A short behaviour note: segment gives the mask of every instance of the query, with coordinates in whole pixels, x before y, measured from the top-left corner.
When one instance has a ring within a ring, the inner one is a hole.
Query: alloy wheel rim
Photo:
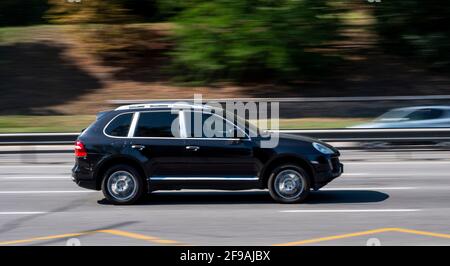
[[[275,181],[274,188],[278,195],[286,199],[293,199],[299,197],[302,193],[304,189],[304,183],[302,177],[300,173],[294,170],[288,169],[289,170],[284,170],[277,174]]]
[[[130,173],[126,171],[117,171],[110,175],[107,184],[108,191],[110,195],[114,198],[119,201],[124,201],[128,200],[133,197],[134,197],[137,192],[137,183],[135,177]]]

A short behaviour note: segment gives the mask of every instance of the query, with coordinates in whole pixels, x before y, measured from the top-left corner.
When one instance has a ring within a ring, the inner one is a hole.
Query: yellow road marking
[[[19,240],[8,241],[0,242],[0,245],[9,245],[20,244],[38,241],[52,240],[56,239],[72,237],[75,237],[89,234],[94,232],[81,232],[79,233],[72,233],[66,234],[52,235],[48,236],[31,238],[27,239]]]
[[[39,241],[53,240],[57,239],[73,237],[98,233],[102,233],[136,239],[159,244],[164,244],[183,245],[180,242],[173,240],[162,239],[152,236],[134,233],[115,229],[103,229],[105,230],[83,231],[85,232],[62,234],[18,240],[0,242],[0,245],[8,245],[21,244]],[[310,244],[321,242],[355,237],[387,232],[398,232],[417,235],[428,236],[440,238],[450,239],[450,234],[436,233],[432,232],[400,228],[381,228],[377,229],[357,232],[332,236],[316,238],[305,240],[276,244],[273,246],[290,246]]]
[[[330,236],[326,237],[315,238],[306,240],[291,242],[283,243],[279,244],[275,244],[275,246],[291,246],[309,244],[326,241],[328,241],[347,238],[361,236],[379,233],[390,231],[392,231],[392,228],[382,228],[380,229],[379,229],[364,231],[346,234]]]
[[[450,234],[437,233],[424,231],[415,230],[400,228],[395,228],[395,231],[400,232],[406,233],[419,235],[436,237],[441,238],[445,238],[450,239]]]
[[[108,229],[103,230],[85,231],[86,232],[73,233],[54,235],[25,239],[0,242],[0,245],[8,245],[21,244],[33,242],[40,241],[52,240],[65,238],[74,237],[85,235],[98,233],[102,233],[119,236],[136,239],[142,240],[159,244],[181,244],[180,242],[173,240],[161,239],[156,237],[145,235],[128,232],[120,230]]]
[[[100,232],[114,235],[126,237],[136,239],[162,244],[181,244],[177,241],[173,240],[160,239],[156,237],[145,235],[134,233],[118,230],[111,229],[107,230],[101,230],[97,231]]]
[[[446,234],[430,232],[425,231],[413,230],[401,228],[382,228],[378,229],[345,234],[331,236],[325,237],[316,238],[305,240],[276,244],[273,246],[290,246],[310,244],[327,241],[342,239],[353,237],[363,236],[368,235],[379,233],[388,232],[399,232],[403,233],[435,237],[440,238],[445,238],[450,239],[450,234]]]

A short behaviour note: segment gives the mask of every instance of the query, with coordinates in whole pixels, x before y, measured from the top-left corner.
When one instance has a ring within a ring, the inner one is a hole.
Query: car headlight
[[[311,144],[313,145],[313,147],[318,151],[324,154],[334,154],[334,151],[331,149],[319,143],[315,142]]]

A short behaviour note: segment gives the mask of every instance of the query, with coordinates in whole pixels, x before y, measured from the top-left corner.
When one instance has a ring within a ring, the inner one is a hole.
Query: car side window
[[[410,120],[422,120],[437,119],[441,117],[443,113],[443,111],[438,109],[421,109],[423,110],[418,110],[411,113],[406,117]]]
[[[140,113],[138,122],[135,131],[135,137],[179,137],[179,125],[178,114],[174,114],[169,111],[156,111],[154,112],[144,112]]]
[[[105,130],[105,133],[110,136],[121,137],[126,137],[130,128],[131,123],[133,115],[133,113],[125,113],[127,114],[122,114],[116,117],[110,122]]]
[[[187,137],[194,138],[236,138],[245,137],[245,134],[235,125],[226,120],[218,115],[212,113],[198,112],[185,112],[186,124]]]

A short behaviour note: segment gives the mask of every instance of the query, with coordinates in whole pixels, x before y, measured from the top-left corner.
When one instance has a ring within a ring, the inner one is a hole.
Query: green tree
[[[209,81],[217,79],[245,80],[255,78],[260,79],[264,77],[288,80],[295,80],[300,76],[323,71],[327,61],[318,53],[314,49],[337,37],[338,24],[334,14],[334,10],[324,0],[249,0],[235,1],[229,0],[203,1],[197,0],[188,5],[175,20],[178,26],[176,32],[177,47],[173,53],[174,67],[179,77],[189,80],[200,81]]]
[[[377,19],[376,29],[381,37],[381,43],[389,52],[393,52],[419,59],[429,63],[428,66],[439,68],[450,68],[450,29],[448,26],[450,23],[450,6],[447,1],[437,0],[406,0],[392,2],[383,0],[382,4],[375,6],[375,15]]]

